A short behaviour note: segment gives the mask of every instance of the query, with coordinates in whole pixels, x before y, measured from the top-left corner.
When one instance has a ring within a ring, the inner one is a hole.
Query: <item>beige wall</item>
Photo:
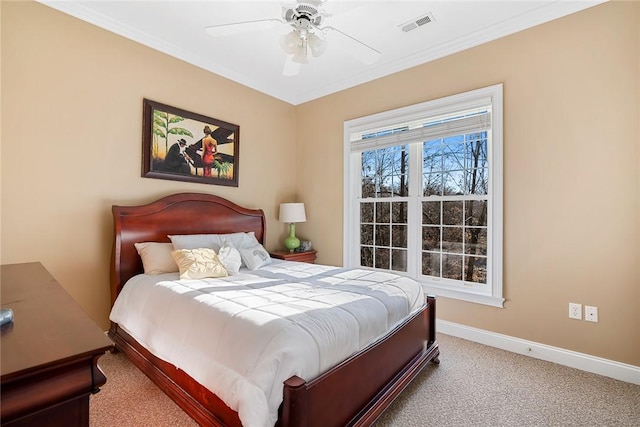
[[[343,121],[503,82],[504,86],[504,309],[440,298],[438,302],[439,318],[482,329],[640,366],[640,309],[639,224],[640,72],[640,3],[608,3],[368,84],[298,106],[296,113],[300,141],[304,144],[298,152],[298,162],[305,165],[306,174],[299,173],[298,188],[308,207],[310,221],[301,226],[318,250],[320,263],[342,263]],[[599,307],[599,323],[571,320],[567,316],[569,301]]]
[[[244,206],[264,209],[268,220],[267,247],[275,247],[286,231],[277,221],[277,206],[282,201],[291,201],[295,189],[290,166],[295,159],[295,132],[294,107],[37,3],[2,2],[2,264],[40,261],[104,329],[108,328],[109,294],[109,267],[112,233],[111,204],[140,204],[172,193],[185,191],[217,194]],[[239,188],[141,178],[142,99],[146,98],[240,125]]]
[[[342,263],[343,121],[357,117],[503,82],[505,110],[505,309],[499,309],[440,298],[437,312],[442,319],[640,366],[640,311],[633,304],[640,300],[640,149],[640,3],[609,3],[335,95],[294,107],[38,4],[1,2],[2,35],[2,264],[40,260],[97,322],[106,328],[109,296],[108,274],[112,229],[110,205],[146,202],[177,191],[213,192],[249,207],[264,208],[269,219],[268,248],[276,248],[285,230],[276,220],[278,203],[295,197],[307,203],[308,222],[298,225],[298,234],[312,240],[322,263]],[[141,110],[144,97],[241,125],[239,188],[234,188],[140,178]],[[596,324],[567,319],[569,301],[600,307],[600,322]],[[291,180],[286,165],[295,160],[299,164],[295,180]]]

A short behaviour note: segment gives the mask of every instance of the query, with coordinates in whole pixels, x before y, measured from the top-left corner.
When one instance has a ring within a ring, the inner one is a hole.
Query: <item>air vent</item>
[[[399,26],[404,32],[408,32],[422,26],[434,21],[435,19],[431,13],[427,13],[427,14],[407,22]]]

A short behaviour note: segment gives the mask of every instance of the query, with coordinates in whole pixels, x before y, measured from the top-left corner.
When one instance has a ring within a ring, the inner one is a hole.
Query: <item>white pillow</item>
[[[226,270],[213,249],[209,248],[199,248],[197,249],[185,249],[172,251],[172,255],[179,268],[181,279],[198,279],[210,277],[225,277],[228,275]]]
[[[155,275],[179,271],[178,266],[171,254],[173,247],[171,243],[145,242],[133,243],[136,249],[141,258],[145,274],[151,275]]]
[[[240,253],[234,246],[227,241],[224,241],[218,253],[218,257],[224,266],[227,271],[228,275],[233,275],[238,274],[239,270],[242,265],[242,261]]]
[[[244,234],[240,240],[240,241],[234,244],[236,248],[240,249],[241,248],[249,248],[260,244],[255,236],[255,232],[251,232],[249,233],[244,233]]]
[[[241,247],[239,250],[241,256],[244,264],[251,270],[254,270],[261,267],[271,263],[271,258],[269,254],[266,250],[261,244],[256,242],[253,246],[245,247]]]
[[[240,248],[243,240],[246,235],[251,235],[255,241],[255,236],[254,232],[247,233],[241,232],[236,233],[226,234],[204,234],[182,235],[170,235],[168,236],[172,243],[174,250],[186,249],[209,248],[219,251],[225,241],[227,241],[236,248]]]

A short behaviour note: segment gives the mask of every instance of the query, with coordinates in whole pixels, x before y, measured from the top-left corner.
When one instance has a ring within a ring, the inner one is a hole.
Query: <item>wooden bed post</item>
[[[306,418],[306,403],[307,394],[306,381],[297,376],[293,376],[284,382],[285,387],[283,392],[284,402],[288,403],[282,407],[282,414],[277,426],[280,427],[303,426],[307,425]]]
[[[427,304],[431,307],[428,311],[428,336],[427,347],[431,348],[436,341],[436,297],[432,294],[427,294]],[[433,363],[439,364],[439,350],[438,353],[432,360]]]

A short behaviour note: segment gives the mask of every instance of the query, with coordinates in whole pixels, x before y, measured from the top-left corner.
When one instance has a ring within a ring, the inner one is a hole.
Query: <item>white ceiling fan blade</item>
[[[295,76],[299,74],[301,67],[301,63],[295,62],[293,60],[294,55],[289,53],[286,57],[282,73],[283,76]]]
[[[271,19],[267,19],[232,23],[216,25],[205,27],[205,31],[210,35],[215,36],[223,36],[244,33],[256,31],[273,29],[284,21],[273,18]]]
[[[333,27],[323,27],[322,31],[331,30],[330,36],[334,36],[336,38],[340,38],[334,44],[338,46],[353,56],[358,60],[367,65],[370,65],[376,62],[379,58],[381,54],[380,52],[364,43]]]

